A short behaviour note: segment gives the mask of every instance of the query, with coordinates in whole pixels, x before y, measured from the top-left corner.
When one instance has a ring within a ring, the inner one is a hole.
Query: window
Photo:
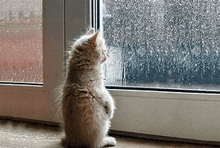
[[[111,57],[109,62],[106,66],[106,75],[107,85],[128,86],[137,87],[169,89],[183,89],[206,90],[212,90],[219,91],[220,87],[220,31],[220,1],[195,0],[191,1],[187,0],[179,1],[149,0],[132,0],[128,1],[122,0],[103,0],[102,23],[105,36]]]
[[[5,82],[12,83],[19,82],[38,83],[43,84],[43,70],[42,35],[42,0],[35,0],[29,1],[19,0],[8,0],[6,1],[1,1],[0,4],[1,9],[0,18],[0,22],[1,26],[0,31],[0,45],[1,45],[0,49],[1,53],[0,62],[0,72],[1,74],[0,81]],[[16,3],[19,1],[19,5]]]
[[[53,91],[57,84],[60,77],[63,71],[63,57],[64,35],[63,19],[64,6],[63,1],[57,0],[4,0],[0,2],[0,23],[1,21],[0,28],[0,51],[1,49],[0,58],[0,116],[12,118],[19,118],[37,120],[42,120],[52,122],[56,121],[55,115],[53,111],[53,106],[54,98]]]
[[[220,20],[220,16],[219,11],[220,5],[219,1],[193,0],[170,1],[162,0],[101,0],[100,7],[101,14],[100,27],[103,30],[108,48],[110,59],[105,66],[106,83],[116,102],[117,107],[115,116],[112,123],[112,129],[122,131],[152,135],[156,135],[208,141],[219,141],[218,132],[220,129],[218,115],[220,104],[219,85],[220,87],[220,69],[219,65],[220,59],[220,34],[219,30]]]

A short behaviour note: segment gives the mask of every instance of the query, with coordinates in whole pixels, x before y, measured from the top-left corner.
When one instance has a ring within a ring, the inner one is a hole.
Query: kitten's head
[[[102,33],[100,32],[95,32],[95,31],[92,27],[86,34],[82,36],[78,39],[75,42],[72,47],[73,51],[72,51],[75,56],[80,60],[85,60],[89,61],[93,64],[100,64],[107,60],[107,56],[105,53],[106,49],[105,42],[102,36]]]

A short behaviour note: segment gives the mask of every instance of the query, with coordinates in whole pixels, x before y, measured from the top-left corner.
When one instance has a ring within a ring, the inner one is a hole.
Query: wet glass
[[[43,59],[42,50],[42,0],[1,0],[0,3],[0,82],[11,82],[13,83],[20,82],[43,83],[43,64],[42,57]]]
[[[214,0],[210,1],[206,0],[130,0],[102,0],[102,27],[108,48],[110,57],[108,62],[105,66],[106,85],[127,86],[142,87],[159,88],[207,90],[220,90],[220,1]]]

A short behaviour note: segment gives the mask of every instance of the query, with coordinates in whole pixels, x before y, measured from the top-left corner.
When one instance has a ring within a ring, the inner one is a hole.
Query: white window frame
[[[110,92],[115,100],[117,109],[116,109],[114,118],[112,120],[112,126],[111,130],[116,131],[171,137],[214,142],[220,142],[220,117],[220,94],[218,93],[181,92],[148,90],[133,90],[109,89]],[[68,47],[69,41],[85,32],[85,28],[92,25],[92,13],[90,8],[92,7],[92,0],[65,0],[65,4],[59,0],[44,0],[44,19],[43,23],[44,37],[43,52],[44,86],[10,85],[0,85],[0,116],[16,117],[54,122],[58,122],[55,116],[54,106],[53,105],[54,97],[52,92],[58,83],[59,78],[62,74],[64,72],[62,68],[63,64],[63,49]],[[65,17],[63,14],[65,7]]]

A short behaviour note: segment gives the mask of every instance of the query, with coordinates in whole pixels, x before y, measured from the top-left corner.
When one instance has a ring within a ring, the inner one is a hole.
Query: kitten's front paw
[[[113,110],[110,106],[108,102],[106,102],[104,107],[105,111],[107,114],[110,120],[113,116]]]
[[[113,137],[107,136],[104,138],[103,139],[101,146],[102,147],[111,147],[116,146],[116,139]]]

